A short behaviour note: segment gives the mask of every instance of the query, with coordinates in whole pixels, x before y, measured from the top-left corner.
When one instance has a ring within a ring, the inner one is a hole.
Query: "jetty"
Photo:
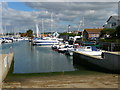
[[[87,68],[89,69],[93,69],[99,71],[99,70],[102,71],[110,72],[119,73],[120,69],[120,64],[119,66],[120,60],[119,61],[120,56],[120,52],[112,52],[104,51],[102,55],[103,56],[93,56],[82,53],[78,51],[75,51],[73,55],[73,61],[75,64],[78,63],[81,65],[82,65]]]
[[[8,53],[10,54],[0,54],[0,88],[2,88],[2,83],[3,81],[6,77],[10,68],[12,62],[14,57],[14,54],[12,53]]]

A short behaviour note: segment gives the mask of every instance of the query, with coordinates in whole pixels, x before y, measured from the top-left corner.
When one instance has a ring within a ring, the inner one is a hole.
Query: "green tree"
[[[107,28],[106,28],[104,29],[100,32],[100,37],[106,37],[104,36],[108,35],[112,38],[116,36],[115,32],[116,34],[116,30],[115,29]]]
[[[33,36],[33,32],[30,28],[29,31],[28,29],[26,33],[28,37],[32,37]]]
[[[64,32],[66,33],[60,33],[60,36],[65,36],[66,35],[71,36],[75,36],[77,35],[72,33],[68,33]]]
[[[116,27],[116,37],[119,38],[120,38],[120,26]]]
[[[26,37],[28,35],[25,33],[20,33],[21,37]]]

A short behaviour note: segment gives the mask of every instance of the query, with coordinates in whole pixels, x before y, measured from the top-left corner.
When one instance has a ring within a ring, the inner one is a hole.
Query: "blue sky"
[[[32,11],[36,9],[33,9],[27,6],[25,3],[21,2],[8,2],[8,7],[19,11]]]

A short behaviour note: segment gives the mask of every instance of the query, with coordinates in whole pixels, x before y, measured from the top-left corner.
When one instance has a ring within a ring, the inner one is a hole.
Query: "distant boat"
[[[61,41],[59,41],[59,43],[51,46],[52,49],[58,51],[58,49],[63,48],[64,48],[64,47],[69,45],[68,42],[65,42],[65,43]]]
[[[47,45],[51,46],[55,44],[58,44],[59,42],[57,38],[48,37],[44,37],[42,38],[36,38],[32,41],[33,45],[45,46],[49,46]]]
[[[44,46],[50,46],[55,45],[60,43],[58,42],[63,40],[64,39],[56,38],[60,35],[56,32],[54,32],[51,36],[47,37],[44,37],[44,27],[43,18],[42,20],[42,26],[43,36],[39,37],[39,33],[38,35],[39,31],[38,24],[36,24],[36,30],[37,38],[33,38],[32,43],[33,45]],[[52,23],[53,19],[52,18],[52,13],[51,16],[51,33],[52,31]]]
[[[80,48],[79,44],[77,43],[76,42],[73,46],[73,48],[68,50],[66,54],[70,55],[71,56],[72,56],[74,51],[75,51],[79,48]]]
[[[73,49],[73,45],[68,45],[62,48],[60,48],[59,47],[58,52],[63,53],[65,53],[69,50]]]
[[[2,39],[0,39],[0,44],[2,44]]]
[[[13,41],[14,40],[8,37],[5,38],[1,38],[3,39],[3,43],[12,43]]]

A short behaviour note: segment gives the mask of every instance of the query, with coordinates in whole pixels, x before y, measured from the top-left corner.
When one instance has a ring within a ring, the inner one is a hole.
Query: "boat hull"
[[[47,42],[33,42],[33,45],[46,46],[51,46],[59,43],[57,42],[49,42],[45,41]]]

